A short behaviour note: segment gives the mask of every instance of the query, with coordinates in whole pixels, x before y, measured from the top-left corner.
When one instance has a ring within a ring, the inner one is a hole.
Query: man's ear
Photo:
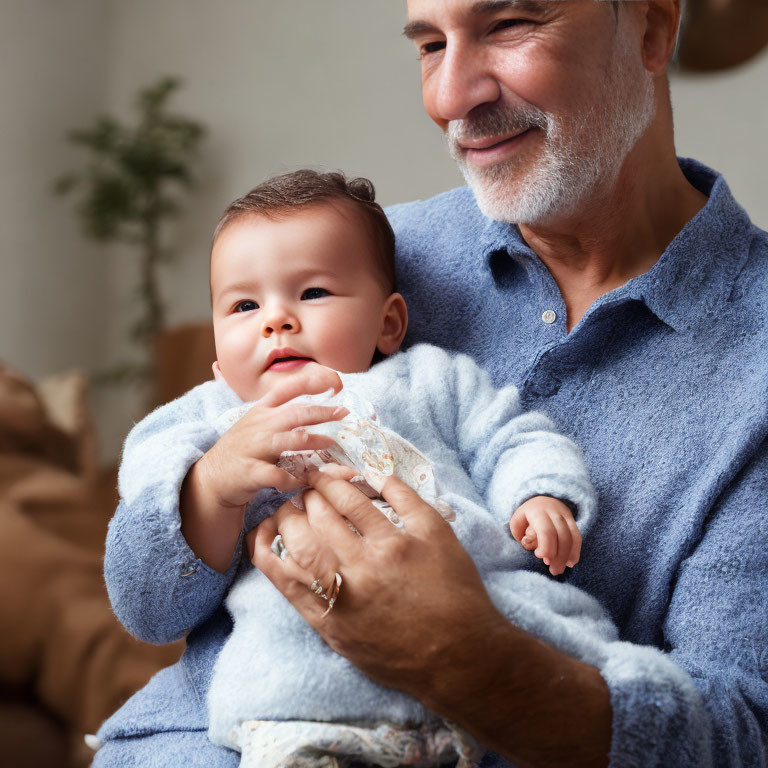
[[[377,341],[377,350],[384,355],[393,354],[399,348],[407,329],[408,315],[405,301],[400,293],[393,293],[388,298],[384,306],[382,317],[382,327],[380,335]]]
[[[216,381],[224,381],[224,378],[220,370],[219,366],[218,361],[214,361],[212,365],[213,376]]]
[[[645,4],[644,14],[643,63],[647,71],[654,75],[665,75],[669,63],[674,53],[679,29],[681,12],[680,5],[680,0],[648,0]]]

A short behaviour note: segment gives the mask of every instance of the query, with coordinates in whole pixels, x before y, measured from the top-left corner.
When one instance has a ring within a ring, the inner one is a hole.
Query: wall
[[[75,366],[96,367],[104,353],[101,327],[109,307],[109,296],[104,292],[109,265],[101,249],[87,243],[80,237],[68,203],[51,195],[52,179],[76,164],[79,156],[64,140],[65,127],[72,127],[104,108],[108,74],[109,5],[97,0],[19,0],[0,0],[0,228],[0,304],[3,308],[0,326],[0,359],[35,377]]]
[[[259,0],[66,0],[0,0],[0,172],[0,291],[4,322],[0,324],[0,357],[36,376],[77,365],[94,370],[126,356],[124,336],[134,308],[135,260],[122,250],[93,247],[78,235],[69,202],[50,198],[50,178],[77,163],[77,156],[61,139],[66,128],[89,122],[93,114],[106,109],[127,116],[136,90],[165,74],[180,74],[187,83],[174,102],[178,109],[207,123],[210,133],[196,170],[200,183],[172,231],[180,259],[162,275],[172,323],[208,317],[207,258],[211,231],[224,205],[270,173],[310,164],[371,176],[384,204],[425,197],[461,183],[436,130],[422,111],[416,50],[400,34],[405,18],[405,2],[373,0],[292,0],[282,3]],[[679,153],[698,157],[724,172],[737,196],[757,222],[768,228],[768,154],[763,141],[768,132],[768,55],[745,67],[719,76],[696,77],[675,75],[672,86]],[[122,436],[142,411],[136,397],[104,392],[93,400],[108,456],[115,456]]]
[[[755,223],[768,230],[768,99],[768,49],[741,68],[708,76],[679,74],[672,78],[672,99],[675,112],[676,142],[678,154],[697,158],[723,173],[737,199],[747,210]]]
[[[368,176],[375,182],[380,200],[385,203],[430,196],[461,181],[442,147],[438,131],[423,114],[415,48],[399,34],[405,21],[405,3],[374,0],[323,2],[300,0],[282,3],[235,0],[213,3],[203,0],[136,0],[115,5],[114,42],[111,52],[113,108],[125,110],[129,94],[161,73],[181,73],[188,83],[177,99],[178,107],[206,122],[211,136],[199,174],[203,181],[180,231],[184,263],[172,271],[165,288],[177,320],[206,314],[208,297],[206,266],[211,233],[224,206],[269,174],[301,166],[318,164]]]

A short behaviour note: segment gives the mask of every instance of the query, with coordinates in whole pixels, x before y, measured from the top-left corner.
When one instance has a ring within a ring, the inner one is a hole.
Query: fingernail
[[[570,568],[574,567],[575,563],[574,561],[570,560],[569,559],[566,563],[567,567],[571,567]]]
[[[346,407],[339,406],[334,409],[333,416],[342,418],[350,413]]]

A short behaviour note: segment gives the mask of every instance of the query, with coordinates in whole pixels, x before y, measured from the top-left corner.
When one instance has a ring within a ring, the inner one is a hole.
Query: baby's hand
[[[302,405],[288,402],[298,395],[340,388],[340,383],[336,373],[315,363],[306,366],[302,375],[275,387],[252,407],[236,424],[231,427],[197,463],[195,469],[201,484],[220,507],[242,507],[263,488],[274,487],[283,492],[301,488],[303,483],[275,465],[282,451],[318,450],[328,447],[334,443],[331,438],[306,432],[301,427],[342,419],[348,412],[345,408],[314,405]]]
[[[564,572],[566,566],[573,567],[579,560],[582,539],[569,507],[563,502],[548,496],[538,496],[530,498],[514,511],[509,524],[512,535],[526,550],[534,550],[534,554],[549,566],[552,575],[558,575]]]

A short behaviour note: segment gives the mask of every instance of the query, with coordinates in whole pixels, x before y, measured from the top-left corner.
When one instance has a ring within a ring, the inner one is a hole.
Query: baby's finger
[[[305,484],[284,470],[267,461],[256,461],[249,470],[248,481],[251,487],[258,490],[273,487],[282,492],[287,492],[301,489]]]
[[[553,575],[559,575],[564,572],[567,558],[570,552],[571,546],[571,533],[566,522],[560,513],[555,512],[550,515],[551,521],[556,532],[556,541],[557,551],[549,558],[550,572]]]
[[[574,567],[579,560],[582,543],[582,536],[574,520],[572,518],[567,522],[571,535],[571,548],[567,558],[566,565],[571,568]]]
[[[288,404],[275,409],[272,413],[272,417],[270,421],[270,428],[276,432],[282,432],[312,425],[325,423],[342,419],[349,413],[348,409],[338,406],[303,405],[297,404]]]
[[[538,544],[538,538],[535,530],[532,526],[528,526],[523,537],[520,541],[521,545],[528,551],[534,550]]]
[[[312,394],[320,394],[330,390],[337,392],[342,389],[342,383],[337,373],[331,369],[315,363],[308,363],[298,374],[280,382],[270,389],[268,393],[257,402],[261,405],[268,407],[275,407],[283,404],[301,395]]]
[[[359,471],[345,465],[332,463],[322,465],[317,470],[335,479],[350,480],[360,475]]]
[[[320,450],[328,448],[334,444],[333,438],[325,435],[317,435],[300,428],[286,432],[280,432],[273,435],[272,444],[272,452],[276,460],[283,452],[292,451],[307,451]]]
[[[549,516],[542,512],[537,511],[533,513],[528,513],[531,523],[535,529],[538,541],[538,545],[534,551],[535,556],[541,559],[546,565],[550,565],[551,559],[557,555],[557,533]]]
[[[530,528],[526,515],[518,509],[513,514],[509,522],[510,532],[515,540],[521,543]]]

